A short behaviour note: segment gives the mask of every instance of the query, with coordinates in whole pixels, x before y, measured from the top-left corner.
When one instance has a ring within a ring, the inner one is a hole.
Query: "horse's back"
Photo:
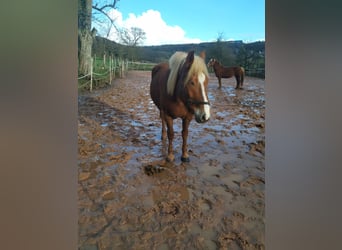
[[[157,65],[152,69],[151,78],[150,93],[153,101],[160,110],[160,100],[161,96],[163,93],[163,91],[166,91],[166,85],[168,78],[169,72],[169,64],[167,63],[161,63]]]
[[[222,67],[222,77],[225,78],[229,78],[235,75],[235,71],[233,67]]]

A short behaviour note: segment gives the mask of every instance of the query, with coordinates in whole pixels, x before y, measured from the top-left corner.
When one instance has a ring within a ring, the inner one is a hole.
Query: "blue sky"
[[[111,12],[112,17],[115,18],[117,25],[127,28],[133,26],[142,28],[146,33],[146,39],[144,45],[153,45],[183,43],[194,43],[215,41],[221,32],[224,40],[242,40],[246,42],[265,40],[265,0],[209,0],[211,1],[179,0],[166,1],[160,0],[120,0],[117,5],[117,10]],[[109,38],[116,40],[117,38],[113,32]]]

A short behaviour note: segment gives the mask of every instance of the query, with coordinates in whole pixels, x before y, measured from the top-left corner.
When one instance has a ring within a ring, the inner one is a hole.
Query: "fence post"
[[[112,73],[111,66],[112,68],[111,63],[111,56],[109,56],[109,69],[110,79],[109,83],[111,86],[112,78]]]
[[[124,78],[124,68],[125,64],[124,60],[122,60],[121,65],[122,76],[120,77]]]
[[[90,91],[92,91],[92,87],[93,75],[93,58],[91,58],[91,64],[90,79]]]
[[[114,79],[116,75],[116,58],[113,60],[114,64],[114,71],[113,69],[114,75]]]
[[[115,69],[114,62],[114,58],[113,53],[111,57],[111,62],[112,68],[114,75],[113,73],[113,78],[115,78]]]
[[[122,78],[122,67],[121,60],[122,59],[118,58],[118,69],[119,77]]]

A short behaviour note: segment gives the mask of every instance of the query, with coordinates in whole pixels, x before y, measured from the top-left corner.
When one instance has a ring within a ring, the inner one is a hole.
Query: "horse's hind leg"
[[[240,76],[239,75],[235,75],[236,82],[236,86],[235,89],[237,89],[241,88],[240,85]]]
[[[240,88],[243,89],[243,84],[244,78],[242,74],[238,77],[240,78]]]
[[[241,68],[240,78],[241,80],[241,88],[243,88],[244,79],[245,73],[244,68]]]

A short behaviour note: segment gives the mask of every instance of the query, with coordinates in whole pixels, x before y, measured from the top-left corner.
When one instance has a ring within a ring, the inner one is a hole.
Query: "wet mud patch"
[[[264,129],[265,112],[264,105],[264,80],[246,77],[244,90],[235,90],[235,81],[223,81],[222,88],[218,89],[217,79],[211,76],[209,86],[209,98],[212,108],[210,121],[205,124],[198,124],[194,121],[190,123],[188,144],[190,159],[189,163],[181,163],[181,120],[175,120],[175,138],[174,143],[175,161],[171,163],[165,161],[167,143],[161,140],[161,124],[158,111],[151,100],[149,94],[150,72],[131,71],[125,79],[116,79],[111,88],[105,90],[79,96],[78,142],[79,148],[78,164],[79,248],[86,249],[265,249],[264,235],[265,231],[264,216],[264,150],[265,146]]]

